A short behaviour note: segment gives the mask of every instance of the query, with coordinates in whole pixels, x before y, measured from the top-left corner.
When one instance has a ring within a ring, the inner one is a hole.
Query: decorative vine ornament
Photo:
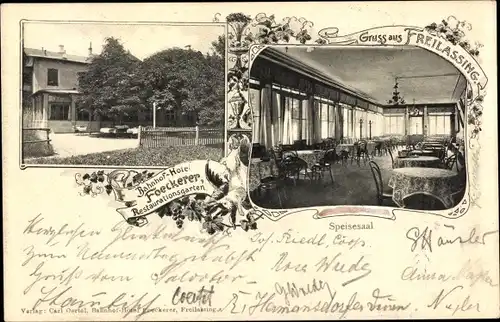
[[[277,22],[274,15],[267,15],[264,13],[259,13],[253,18],[242,13],[233,13],[226,16],[226,21],[229,27],[228,39],[229,62],[234,64],[229,69],[227,77],[230,106],[228,117],[228,124],[230,129],[245,129],[250,130],[252,126],[251,110],[248,104],[247,94],[249,85],[249,50],[251,46],[257,44],[264,45],[290,43],[304,44],[308,43],[312,40],[311,29],[314,24],[305,18],[289,17],[284,18],[281,22]],[[214,21],[219,21],[220,14],[215,14]],[[315,43],[324,43],[324,39],[318,38]]]
[[[473,45],[466,38],[466,30],[470,31],[472,28],[471,24],[465,21],[459,21],[455,16],[450,16],[445,20],[443,19],[440,24],[433,23],[425,27],[425,28],[429,33],[440,36],[444,38],[448,41],[455,45],[459,45],[472,55],[477,57],[479,54],[479,49],[484,46],[477,42]]]

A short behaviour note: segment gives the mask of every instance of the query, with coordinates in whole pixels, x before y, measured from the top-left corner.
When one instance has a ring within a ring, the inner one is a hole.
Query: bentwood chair
[[[301,159],[296,156],[292,155],[284,155],[280,165],[280,172],[283,173],[285,180],[293,180],[294,185],[296,185],[296,181],[300,179],[300,175],[304,172],[301,170],[307,169],[307,164]]]
[[[333,185],[334,181],[333,175],[331,167],[332,165],[336,160],[337,156],[335,149],[329,149],[325,154],[323,158],[317,163],[313,166],[313,169],[315,173],[319,174],[319,179],[323,179],[323,173],[328,171]]]
[[[353,144],[353,146],[351,158],[351,166],[355,159],[357,164],[359,166],[360,166],[360,162],[361,152],[362,147],[359,141]]]
[[[466,163],[464,155],[462,153],[458,152],[456,158],[456,167],[458,172],[465,171],[465,165]]]
[[[368,162],[375,182],[377,193],[377,199],[378,205],[383,206],[385,202],[385,204],[391,206],[398,207],[392,200],[393,192],[390,187],[385,188],[383,183],[380,169],[377,163],[373,161]]]
[[[391,159],[391,165],[394,170],[395,165],[394,162],[394,158],[392,152],[392,151],[390,148],[386,150],[388,153]]]
[[[286,198],[286,193],[284,189],[285,185],[283,179],[283,178],[279,177],[268,177],[264,179],[266,180],[261,180],[260,184],[257,189],[260,196],[262,192],[267,193],[271,191],[272,191],[276,192],[276,196],[277,196],[280,207],[281,208],[283,208],[282,199],[281,194],[283,193],[284,194],[284,198]]]
[[[368,142],[365,140],[362,140],[358,141],[358,156],[357,154],[358,161],[358,165],[360,161],[362,159],[363,159],[365,166],[370,157],[368,151]]]
[[[272,173],[268,176],[263,178],[261,173],[258,174],[261,179],[260,183],[256,190],[259,196],[263,193],[261,192],[267,193],[271,191],[274,191],[278,198],[279,203],[282,208],[282,201],[281,194],[283,193],[284,198],[286,198],[285,185],[284,178],[280,170],[279,164],[278,153],[272,149],[270,151],[271,160],[277,168],[278,174]],[[262,168],[259,165],[258,169],[260,173]]]
[[[281,178],[282,178],[285,183],[292,181],[293,185],[296,186],[296,182],[297,182],[300,169],[300,166],[293,161],[296,159],[289,157],[285,157],[287,158],[283,158],[279,164],[278,170]]]
[[[279,164],[281,160],[280,152],[275,150],[276,149],[271,149],[269,155],[270,153],[271,160],[270,160],[273,164],[278,170],[279,173],[279,171]],[[273,182],[274,181],[275,181],[279,175],[278,173],[278,176],[271,174],[272,175],[263,178],[260,176],[262,179],[261,178],[261,183]],[[260,166],[259,169],[260,171]]]
[[[309,180],[309,184],[316,180],[319,180],[321,177],[321,175],[317,168],[316,169],[314,165],[310,168],[308,167],[306,162],[303,160],[299,158],[300,159],[296,161],[302,165],[299,171],[299,180],[301,174],[304,180]]]
[[[299,159],[298,152],[294,150],[283,150],[282,153],[282,160],[293,158],[292,159]]]
[[[446,157],[447,153],[447,146],[445,145],[443,145],[440,150],[439,154],[439,158],[442,164],[443,162],[444,164],[444,161]]]
[[[444,166],[445,169],[452,170],[455,166],[457,162],[457,154],[455,153],[449,156],[450,157],[445,157],[443,166]]]

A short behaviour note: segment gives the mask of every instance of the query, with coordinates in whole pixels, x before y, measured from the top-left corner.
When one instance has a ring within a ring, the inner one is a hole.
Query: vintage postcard
[[[497,118],[496,3],[489,1],[385,2],[100,4],[8,4],[2,6],[2,97],[4,308],[6,321],[114,321],[357,319],[492,318],[500,316]]]

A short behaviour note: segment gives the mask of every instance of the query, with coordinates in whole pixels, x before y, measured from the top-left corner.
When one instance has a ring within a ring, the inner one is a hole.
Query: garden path
[[[138,140],[129,138],[104,138],[92,137],[88,135],[68,134],[53,134],[51,136],[52,144],[56,153],[56,157],[66,157],[111,151],[124,149],[135,148],[138,146]]]

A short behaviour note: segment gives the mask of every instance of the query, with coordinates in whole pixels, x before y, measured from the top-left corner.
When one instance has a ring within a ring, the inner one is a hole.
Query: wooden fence
[[[183,127],[179,128],[169,127],[143,127],[139,126],[138,136],[139,146],[148,148],[151,147],[174,146],[212,145],[222,144],[224,141],[224,129],[201,129],[198,127]]]

